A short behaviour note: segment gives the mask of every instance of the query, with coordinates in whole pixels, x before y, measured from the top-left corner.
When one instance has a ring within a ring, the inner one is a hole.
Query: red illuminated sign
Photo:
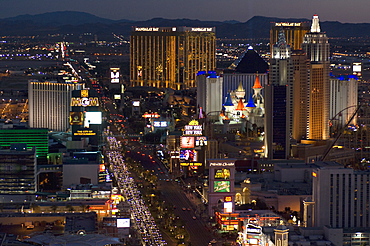
[[[230,196],[225,196],[224,199],[225,202],[232,202],[232,197]]]

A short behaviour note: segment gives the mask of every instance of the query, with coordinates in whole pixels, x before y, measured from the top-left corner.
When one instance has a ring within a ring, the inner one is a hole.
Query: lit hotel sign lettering
[[[72,97],[71,100],[71,106],[80,106],[84,107],[91,106],[99,106],[99,102],[98,97],[93,97],[85,98],[87,97],[79,98]]]
[[[234,166],[234,163],[232,162],[212,162],[211,161],[210,166]]]
[[[202,135],[202,125],[185,125],[184,130],[185,128],[184,135]]]
[[[211,32],[212,30],[212,28],[192,28],[191,31],[200,32]]]
[[[293,23],[283,22],[281,23],[275,23],[275,26],[300,26],[303,24],[301,23]]]
[[[134,31],[149,31],[147,32],[152,31],[157,31],[155,32],[159,31],[159,28],[153,27],[138,27],[134,29],[136,30]]]

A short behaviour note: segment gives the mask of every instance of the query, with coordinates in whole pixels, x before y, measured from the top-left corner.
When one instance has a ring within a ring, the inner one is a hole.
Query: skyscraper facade
[[[313,226],[327,226],[333,228],[347,228],[370,227],[370,213],[369,209],[370,199],[370,175],[369,170],[365,171],[356,171],[351,168],[345,168],[341,165],[337,163],[330,164],[325,162],[323,165],[313,172],[313,201],[314,203]]]
[[[130,39],[130,77],[132,86],[151,86],[159,88],[165,88],[182,89],[196,87],[196,73],[199,71],[214,71],[216,67],[215,52],[215,28],[203,27],[134,27]]]
[[[265,143],[267,158],[272,159],[285,159],[289,157],[290,153],[290,141],[292,130],[292,99],[293,77],[293,65],[291,57],[291,51],[290,47],[286,42],[284,32],[281,30],[279,40],[273,47],[272,57],[270,61],[270,65],[269,84],[265,88]]]
[[[72,90],[82,89],[83,84],[78,84],[59,82],[49,82],[29,81],[28,85],[29,99],[29,124],[31,128],[47,128],[52,131],[66,131],[69,127],[69,118],[71,95]]]
[[[357,80],[353,78],[347,79],[330,78],[330,110],[329,114],[330,122],[330,126],[342,128],[350,119],[353,114],[356,110],[358,105],[358,84]],[[356,124],[357,120],[357,116],[349,123]]]
[[[36,182],[35,178],[36,168],[36,148],[28,149],[26,144],[13,144],[9,150],[0,150],[0,166],[1,170],[0,175],[0,193],[4,195],[17,194],[33,194],[36,190]],[[4,197],[3,200],[4,203]]]
[[[222,108],[222,104],[223,100],[221,91],[222,91],[223,78],[215,73],[208,74],[202,71],[197,74],[197,106],[202,108],[203,112],[210,115],[206,116],[209,117],[216,116],[218,119],[218,114],[213,113],[220,112]],[[218,91],[220,93],[214,93]]]
[[[292,134],[292,138],[298,141],[298,142],[302,139],[306,139],[307,137],[308,124],[309,106],[309,91],[310,87],[309,80],[309,65],[307,57],[305,52],[301,50],[296,50],[292,52],[291,58],[293,65],[293,111]]]
[[[27,144],[28,147],[36,147],[36,156],[39,161],[41,159],[46,161],[49,150],[48,141],[48,129],[44,128],[36,129],[37,128],[29,129],[25,129],[22,128],[18,129],[0,129],[0,147],[7,148],[14,144],[18,144],[20,143]]]
[[[325,33],[321,32],[319,23],[319,19],[317,15],[314,15],[310,32],[306,33],[303,41],[302,48],[305,52],[309,61],[309,81],[310,86],[309,103],[308,138],[318,140],[325,140],[329,138],[329,123],[328,125],[329,115],[330,92],[329,83],[329,44],[328,39]]]

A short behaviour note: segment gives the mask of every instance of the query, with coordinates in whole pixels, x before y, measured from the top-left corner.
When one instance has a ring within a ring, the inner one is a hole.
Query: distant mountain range
[[[256,16],[245,22],[239,22],[234,20],[224,21],[205,21],[186,19],[173,19],[155,18],[144,21],[135,21],[123,19],[121,20],[112,20],[98,17],[94,15],[82,12],[68,11],[62,11],[58,12],[53,12],[35,15],[24,15],[8,18],[0,19],[0,36],[14,35],[21,36],[29,35],[70,34],[79,35],[83,33],[91,33],[100,36],[109,37],[113,33],[129,37],[132,26],[141,26],[145,27],[152,26],[164,26],[216,27],[216,35],[220,38],[269,38],[269,30],[272,22],[309,22],[312,20],[306,19],[287,19],[270,17]],[[370,23],[361,23],[357,24],[351,23],[343,23],[331,21],[321,22],[321,30],[325,31],[329,37],[370,37]]]

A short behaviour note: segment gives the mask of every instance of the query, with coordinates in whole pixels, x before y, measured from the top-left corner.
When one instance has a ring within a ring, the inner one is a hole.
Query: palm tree
[[[72,205],[68,204],[67,206],[66,204],[66,208],[67,208],[69,212],[73,212],[75,210]]]
[[[33,214],[34,213],[40,213],[40,206],[35,203],[32,203],[31,206]]]
[[[82,211],[85,212],[87,212],[89,210],[90,206],[88,205],[81,204],[80,206]]]
[[[55,213],[58,208],[58,206],[57,205],[53,205],[50,207],[53,212]]]

